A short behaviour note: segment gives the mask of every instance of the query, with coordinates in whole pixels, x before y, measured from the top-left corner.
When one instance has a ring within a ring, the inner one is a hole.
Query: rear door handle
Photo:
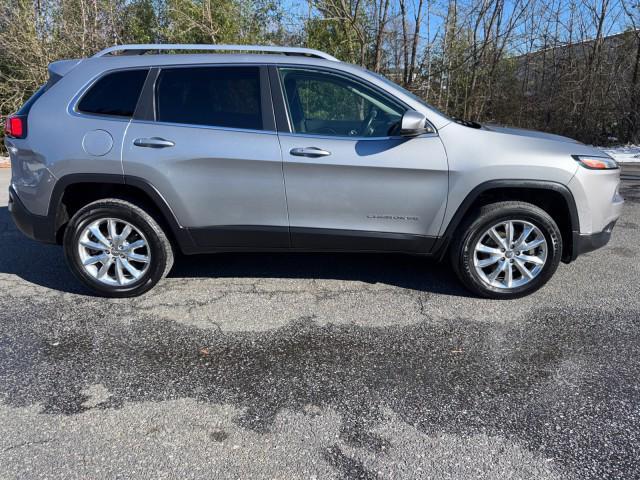
[[[176,144],[172,141],[157,137],[152,137],[150,138],[139,138],[134,140],[134,145],[140,147],[157,148],[161,148],[172,147]]]
[[[290,154],[295,156],[314,157],[322,157],[331,155],[331,152],[315,147],[305,147],[301,148],[294,148],[290,150]]]

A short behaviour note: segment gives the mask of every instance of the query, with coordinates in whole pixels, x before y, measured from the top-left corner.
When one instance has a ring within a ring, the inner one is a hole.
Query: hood
[[[559,135],[537,131],[518,128],[498,126],[500,125],[483,124],[482,126],[487,130],[500,133],[517,136],[557,141],[576,144],[580,144],[582,143],[573,139]]]

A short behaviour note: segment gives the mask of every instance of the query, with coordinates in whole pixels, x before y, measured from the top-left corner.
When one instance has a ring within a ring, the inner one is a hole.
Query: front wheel
[[[140,295],[151,288],[168,273],[173,263],[173,253],[171,245],[163,230],[152,216],[138,206],[120,199],[105,199],[93,202],[80,209],[71,219],[66,229],[63,242],[65,257],[70,268],[77,278],[97,293],[110,297],[130,297]]]
[[[523,296],[533,292],[543,286],[551,277],[557,268],[562,257],[562,238],[558,226],[548,213],[536,206],[524,202],[506,201],[483,206],[476,215],[468,218],[461,226],[451,250],[451,258],[454,269],[465,286],[478,295],[488,298],[508,299]]]

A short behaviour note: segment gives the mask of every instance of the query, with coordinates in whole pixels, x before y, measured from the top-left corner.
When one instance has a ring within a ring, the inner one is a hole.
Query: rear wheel
[[[74,274],[91,289],[102,295],[112,297],[128,297],[140,295],[151,288],[168,273],[173,263],[173,252],[168,238],[154,218],[141,208],[129,202],[118,199],[104,199],[92,203],[79,210],[71,219],[66,229],[64,237],[64,249],[67,262]]]
[[[451,250],[451,259],[455,271],[467,288],[483,297],[492,298],[514,298],[529,294],[538,289],[549,280],[557,268],[562,255],[562,238],[558,227],[552,218],[543,210],[533,205],[522,202],[508,201],[482,206],[476,215],[469,217],[461,226]]]

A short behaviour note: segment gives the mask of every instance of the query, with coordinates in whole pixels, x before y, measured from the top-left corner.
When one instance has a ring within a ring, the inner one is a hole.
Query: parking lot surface
[[[470,298],[447,267],[416,256],[327,254],[227,254],[179,258],[169,278],[143,297],[118,301],[94,297],[75,280],[65,266],[61,249],[32,242],[15,229],[6,206],[9,169],[0,169],[0,478],[213,478],[217,479],[380,478],[559,478],[640,478],[640,180],[630,176],[624,183],[625,210],[608,246],[561,267],[547,286],[533,295],[513,302]]]

